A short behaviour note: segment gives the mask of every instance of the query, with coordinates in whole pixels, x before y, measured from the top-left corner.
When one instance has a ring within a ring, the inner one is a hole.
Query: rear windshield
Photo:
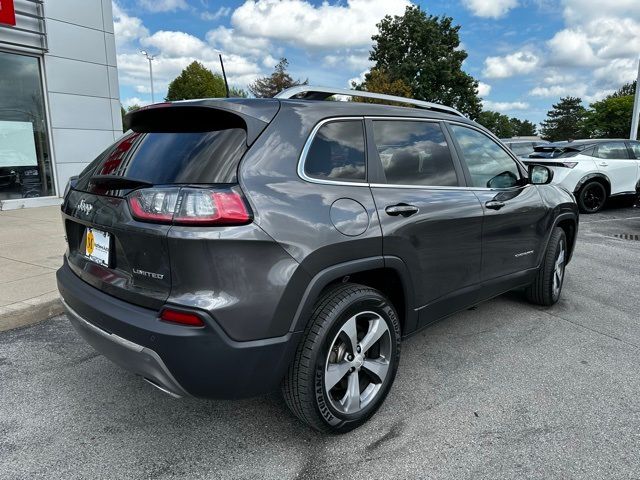
[[[156,133],[131,132],[124,136],[100,155],[82,172],[75,188],[79,190],[87,190],[92,177],[100,175],[116,176],[157,185],[178,183],[191,184],[236,183],[238,163],[246,151],[246,131],[240,127],[206,132]]]

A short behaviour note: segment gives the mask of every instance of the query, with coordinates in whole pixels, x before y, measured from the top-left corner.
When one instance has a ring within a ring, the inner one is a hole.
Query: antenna
[[[223,76],[225,84],[226,93],[226,97],[229,98],[230,96],[230,92],[228,84],[226,75],[223,61],[221,52],[220,54],[219,52],[219,57]]]

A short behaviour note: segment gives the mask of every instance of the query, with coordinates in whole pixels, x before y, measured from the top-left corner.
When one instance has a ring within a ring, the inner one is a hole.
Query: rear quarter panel
[[[297,173],[297,165],[305,143],[314,126],[327,117],[344,116],[343,109],[332,112],[330,106],[319,109],[316,105],[300,103],[283,108],[247,154],[241,163],[239,179],[241,186],[248,198],[254,213],[254,222],[279,244],[300,266],[306,277],[312,277],[328,266],[357,259],[382,255],[381,229],[370,189],[367,185],[335,185],[312,183],[300,178]],[[367,216],[367,224],[360,235],[345,235],[336,229],[331,220],[332,205],[339,199],[351,198],[363,206]],[[297,282],[287,287],[295,292],[292,297],[302,298],[307,283]]]

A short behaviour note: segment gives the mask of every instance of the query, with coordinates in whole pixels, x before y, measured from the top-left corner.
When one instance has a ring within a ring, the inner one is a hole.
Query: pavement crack
[[[545,314],[562,320],[592,332],[620,342],[640,350],[640,345],[636,344],[615,336],[609,334],[587,326],[578,322],[562,317],[562,316],[539,309],[539,311]]]

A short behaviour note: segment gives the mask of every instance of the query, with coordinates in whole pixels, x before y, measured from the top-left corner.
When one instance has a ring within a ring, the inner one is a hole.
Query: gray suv
[[[525,166],[487,130],[448,107],[410,99],[305,86],[287,90],[274,99],[210,99],[152,105],[127,115],[130,131],[95,159],[68,187],[61,210],[69,248],[57,276],[59,289],[71,321],[82,337],[98,351],[170,395],[209,398],[239,398],[281,390],[288,406],[299,418],[317,430],[344,432],[359,426],[374,414],[390,391],[399,364],[401,340],[440,319],[508,291],[523,287],[530,302],[548,306],[557,303],[578,230],[578,211],[572,194],[550,183],[553,173],[542,165]],[[337,92],[409,104],[416,108],[359,102],[321,101]]]

